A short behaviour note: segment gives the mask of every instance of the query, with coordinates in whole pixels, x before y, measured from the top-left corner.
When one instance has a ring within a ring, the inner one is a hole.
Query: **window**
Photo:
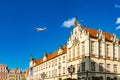
[[[61,58],[59,58],[59,64],[61,64]]]
[[[49,70],[49,77],[51,77],[50,74],[51,74]]]
[[[36,70],[37,73],[39,71],[39,67],[37,67]]]
[[[69,48],[69,56],[68,56],[70,60],[71,58],[71,48]]]
[[[115,69],[113,69],[116,74],[117,70],[117,64],[114,64],[113,67]]]
[[[73,58],[75,58],[75,46],[73,46]]]
[[[95,62],[91,62],[91,71],[95,71]]]
[[[55,74],[53,75],[57,76],[57,69],[55,69]]]
[[[65,74],[65,67],[63,67],[63,74]]]
[[[45,68],[45,63],[44,65],[44,70]]]
[[[115,44],[113,44],[113,58],[117,57],[116,56],[117,51],[116,48]]]
[[[65,63],[65,56],[63,56],[63,63]]]
[[[4,72],[4,68],[2,68],[2,72]]]
[[[84,55],[85,50],[85,46],[83,41],[82,43],[82,52]]]
[[[77,67],[77,72],[80,72],[80,64],[78,62]]]
[[[82,65],[82,71],[85,71],[85,62],[83,62]]]
[[[41,71],[42,69],[42,64],[41,66]]]
[[[39,67],[39,72],[40,70],[40,65]]]
[[[57,59],[55,59],[55,65],[57,65]]]
[[[110,56],[110,45],[108,44],[106,45],[106,49],[107,53],[106,51],[107,55],[105,56]]]
[[[103,63],[99,63],[99,71],[103,72]]]
[[[44,69],[44,65],[42,65],[42,71]]]
[[[46,63],[46,69],[48,67],[48,63]]]
[[[102,53],[102,42],[99,42],[99,55],[103,54]]]
[[[49,61],[49,68],[51,64]]]
[[[54,65],[54,61],[52,61],[52,68]]]
[[[120,45],[119,47],[119,52],[118,50],[119,54],[118,52],[119,55],[118,56],[120,61]]]
[[[46,77],[48,77],[48,72],[46,72]]]
[[[93,41],[91,41],[91,53],[95,53],[95,42]]]
[[[59,77],[61,74],[61,67],[59,70]]]
[[[110,72],[110,64],[107,64],[107,72]]]
[[[78,44],[77,48],[77,52],[78,56],[77,54],[78,57],[80,55],[80,51],[79,47],[80,49],[80,44]]]
[[[54,71],[52,69],[52,78],[54,75]]]

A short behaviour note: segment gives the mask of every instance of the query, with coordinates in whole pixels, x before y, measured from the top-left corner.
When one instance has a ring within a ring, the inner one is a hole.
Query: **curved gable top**
[[[98,35],[99,30],[96,30],[85,26],[81,26],[81,28],[85,29],[88,33],[89,31],[89,35],[92,37],[98,38],[97,37],[97,33]],[[105,40],[110,41],[112,41],[112,39],[114,36],[114,35],[106,32],[102,32],[103,35],[105,35]]]

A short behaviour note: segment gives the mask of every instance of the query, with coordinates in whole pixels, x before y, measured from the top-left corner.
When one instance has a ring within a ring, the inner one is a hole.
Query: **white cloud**
[[[46,30],[46,27],[42,28],[34,28],[36,29],[34,30],[38,32]]]
[[[69,19],[66,21],[64,21],[62,26],[69,28],[74,25],[75,19],[75,17],[71,18],[73,19]]]
[[[118,18],[117,19],[116,24],[120,24],[120,17]]]
[[[119,26],[115,28],[117,29],[116,30],[120,29],[120,26]]]
[[[120,8],[120,5],[116,4],[115,3],[115,8]]]

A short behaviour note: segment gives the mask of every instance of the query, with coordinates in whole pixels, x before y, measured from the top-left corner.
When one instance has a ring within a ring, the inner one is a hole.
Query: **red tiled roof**
[[[63,53],[67,52],[67,46],[65,44],[63,47]]]
[[[89,32],[90,36],[95,37],[97,36],[98,31],[94,29],[86,27],[87,26],[81,26],[81,27]]]
[[[51,59],[53,55],[53,53],[49,53],[51,54],[47,54],[47,60]]]
[[[89,32],[90,36],[95,37],[97,37],[98,32],[99,31],[91,28],[89,28],[85,26],[81,26],[81,27]],[[105,39],[111,41],[111,39],[113,36],[114,35],[106,32],[102,32],[103,35],[105,35]]]
[[[54,51],[53,53],[46,54],[47,60],[49,60],[58,56],[58,51]],[[37,65],[41,64],[43,62],[43,58],[39,58],[41,59],[34,59],[34,60],[36,64]],[[67,46],[65,45],[61,48],[63,49],[63,53],[67,52]]]
[[[40,64],[42,61],[42,59],[35,59],[35,62],[36,64]]]
[[[111,41],[111,39],[113,36],[114,35],[106,32],[103,32],[104,36],[105,34],[105,39]]]

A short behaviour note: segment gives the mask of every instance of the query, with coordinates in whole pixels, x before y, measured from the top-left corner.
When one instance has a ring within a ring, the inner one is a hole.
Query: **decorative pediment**
[[[32,60],[30,62],[29,67],[35,66],[36,64],[34,59],[32,57]]]
[[[117,41],[116,42],[117,38],[115,33],[113,33],[113,36],[111,40],[114,42],[112,43],[116,43]]]
[[[97,35],[99,41],[105,42],[105,36],[102,31],[102,30],[99,29]]]
[[[43,61],[46,61],[47,59],[47,54],[48,53],[44,52]]]
[[[29,67],[33,66],[34,62],[34,58],[31,56],[30,55],[30,60]]]
[[[61,45],[58,50],[58,55],[63,53],[63,50]]]

